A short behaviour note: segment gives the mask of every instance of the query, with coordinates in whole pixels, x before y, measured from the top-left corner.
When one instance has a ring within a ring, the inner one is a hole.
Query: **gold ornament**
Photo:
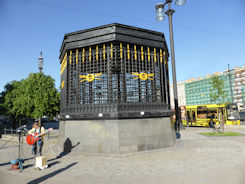
[[[138,76],[133,79],[139,79],[140,78],[142,80],[149,80],[147,79],[152,80],[153,80],[153,79],[149,77],[153,77],[155,75],[152,73],[148,73],[150,74],[144,73],[137,73],[139,72],[135,73],[133,72],[131,73],[135,76]]]
[[[97,73],[99,74],[92,74],[84,75],[80,75],[80,78],[84,80],[79,81],[81,82],[88,81],[88,82],[92,82],[96,79],[101,80],[100,78],[96,78],[102,75],[102,73]]]

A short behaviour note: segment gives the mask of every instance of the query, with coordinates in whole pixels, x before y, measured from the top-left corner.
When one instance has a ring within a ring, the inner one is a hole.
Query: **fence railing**
[[[11,129],[3,128],[5,129],[0,129],[0,135],[12,135],[17,133],[16,129],[10,128]],[[47,132],[47,136],[49,140],[50,138],[50,132]]]
[[[11,129],[4,128],[2,134],[6,135],[7,134],[12,134],[10,135],[16,134],[16,129],[10,128]]]

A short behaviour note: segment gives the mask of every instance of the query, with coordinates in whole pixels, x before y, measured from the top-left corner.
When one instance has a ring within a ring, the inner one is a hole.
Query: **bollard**
[[[4,130],[4,134],[6,135],[6,127]]]
[[[48,139],[50,139],[50,136],[48,131]]]

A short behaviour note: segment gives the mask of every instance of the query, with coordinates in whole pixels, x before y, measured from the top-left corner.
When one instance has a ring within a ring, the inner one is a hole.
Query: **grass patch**
[[[200,133],[201,135],[210,136],[241,136],[242,134],[234,132],[226,132],[222,133],[218,132],[203,132],[205,133]]]

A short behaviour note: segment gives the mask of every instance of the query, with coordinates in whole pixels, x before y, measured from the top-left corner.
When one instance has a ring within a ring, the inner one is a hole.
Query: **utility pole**
[[[228,74],[229,78],[230,88],[231,93],[232,103],[234,102],[233,97],[233,91],[232,86],[231,75],[230,71],[231,71],[233,70],[230,70],[229,65],[228,63]]]

